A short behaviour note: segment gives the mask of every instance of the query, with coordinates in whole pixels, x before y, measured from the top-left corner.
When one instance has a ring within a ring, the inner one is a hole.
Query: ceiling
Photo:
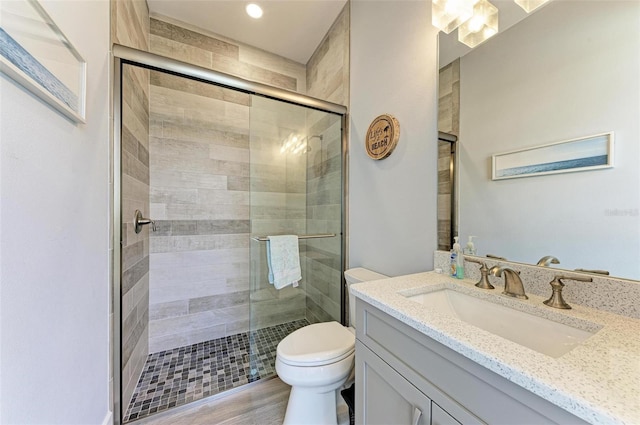
[[[160,15],[175,19],[219,35],[251,45],[295,61],[299,63],[306,64],[348,0],[148,0],[151,16]],[[472,50],[457,40],[457,30],[449,34],[440,33],[439,44],[439,54],[441,67]],[[499,8],[499,32],[501,33],[529,15],[512,0],[492,0],[492,4]],[[263,18],[257,20],[249,17],[245,11],[245,6],[251,2],[259,4],[264,10]]]
[[[347,0],[192,0],[148,0],[151,15],[161,15],[181,21],[225,37],[251,45],[301,63],[305,65],[345,5]],[[246,15],[245,6],[251,2],[259,4],[264,12],[262,18],[256,20]]]

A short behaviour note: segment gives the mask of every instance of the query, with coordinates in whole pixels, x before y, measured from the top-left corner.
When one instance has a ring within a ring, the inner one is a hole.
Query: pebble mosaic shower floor
[[[174,349],[155,353],[149,355],[124,418],[124,422],[130,422],[173,407],[183,405],[275,374],[276,347],[279,342],[290,333],[310,323],[305,319],[295,321],[258,330],[234,335]]]

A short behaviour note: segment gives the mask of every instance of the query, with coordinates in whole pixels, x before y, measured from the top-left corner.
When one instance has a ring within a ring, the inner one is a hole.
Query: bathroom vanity
[[[571,310],[561,311],[544,306],[542,297],[531,295],[527,301],[500,296],[501,289],[486,291],[473,287],[473,281],[459,281],[437,273],[421,273],[351,286],[357,298],[356,385],[356,418],[358,423],[452,424],[486,423],[491,424],[635,424],[640,423],[640,320],[578,306]],[[436,297],[447,292],[469,298],[471,304],[463,304],[463,314],[444,312],[427,303],[432,301],[456,304]],[[512,319],[502,319],[503,326],[483,328],[483,310],[489,315],[511,314]],[[567,336],[565,345],[546,337],[558,329],[561,333],[575,329],[585,334]],[[485,308],[485,301],[506,310],[493,312]],[[515,325],[522,327],[522,332],[509,333]],[[535,326],[527,328],[529,318]]]

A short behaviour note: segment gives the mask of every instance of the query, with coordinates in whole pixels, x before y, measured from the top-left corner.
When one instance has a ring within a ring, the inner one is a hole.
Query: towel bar
[[[298,239],[309,239],[324,238],[335,237],[336,236],[335,232],[330,234],[314,234],[302,235],[298,235]],[[266,241],[268,240],[268,236],[256,236],[251,238],[254,240],[257,241]]]

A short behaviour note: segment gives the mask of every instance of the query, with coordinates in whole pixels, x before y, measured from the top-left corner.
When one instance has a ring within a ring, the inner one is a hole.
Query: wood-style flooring
[[[290,386],[284,383],[279,378],[274,378],[254,383],[232,394],[223,396],[208,402],[198,402],[192,406],[188,405],[142,420],[134,422],[135,425],[235,425],[282,425],[290,391]]]

